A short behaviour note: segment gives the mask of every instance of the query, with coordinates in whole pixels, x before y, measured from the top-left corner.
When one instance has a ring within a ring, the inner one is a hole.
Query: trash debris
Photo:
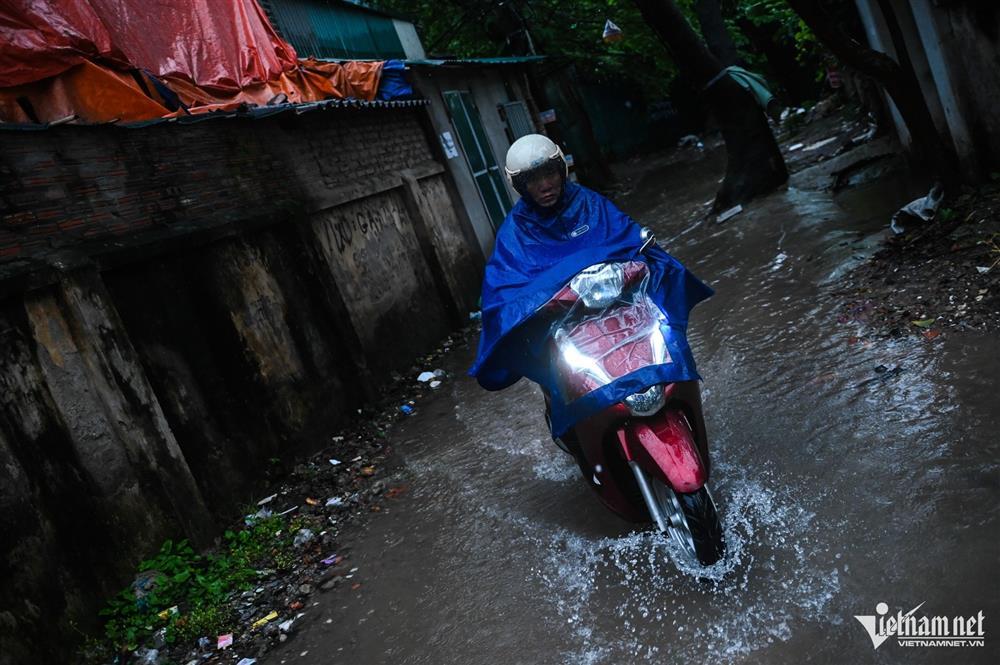
[[[290,632],[292,626],[295,620],[296,619],[292,618],[278,624],[278,627],[281,632],[286,633]]]
[[[985,274],[989,273],[993,266],[987,267],[980,266],[976,266],[976,269],[979,274]]]
[[[779,117],[780,121],[784,122],[785,121],[792,117],[796,117],[804,115],[808,112],[803,107],[798,107],[794,109],[790,108],[785,108],[782,112]]]
[[[334,565],[338,560],[338,556],[335,554],[322,560],[321,563],[327,566]]]
[[[838,140],[839,137],[834,136],[817,142],[803,148],[802,147],[803,152],[808,152],[817,150]]]
[[[413,407],[408,404],[403,405],[398,408],[403,414],[408,415],[412,415],[414,411]]]
[[[623,39],[623,32],[619,26],[609,19],[607,19],[602,32],[602,39],[606,45],[618,42]]]
[[[167,628],[163,627],[154,633],[152,637],[152,648],[157,649],[162,649],[166,646],[167,642],[166,638]]]
[[[135,652],[135,656],[139,659],[135,661],[141,665],[159,665],[162,661],[159,650],[155,649],[140,648]]]
[[[934,185],[926,196],[913,200],[894,214],[891,220],[890,229],[896,236],[906,233],[905,222],[915,220],[929,222],[934,218],[944,198],[944,190],[942,185],[939,183]]]
[[[335,443],[339,443],[344,441],[346,437],[342,436],[333,436],[331,440]]]
[[[328,507],[340,507],[345,505],[345,500],[340,497],[332,497],[327,500],[325,505]]]
[[[255,629],[263,626],[277,618],[278,618],[278,613],[272,610],[270,613],[252,623],[251,628]]]
[[[218,636],[217,641],[217,649],[223,650],[229,647],[233,644],[233,633]]]
[[[789,152],[793,152],[803,148],[805,144],[801,143],[797,143],[788,147],[787,149]]]
[[[255,658],[244,658],[239,661],[238,661],[236,665],[253,665],[257,662]]]
[[[157,616],[162,620],[167,620],[171,616],[175,616],[179,614],[179,608],[175,605],[158,613]]]
[[[246,526],[250,527],[262,520],[272,516],[274,514],[270,509],[264,508],[255,513],[244,517],[244,522]]]
[[[469,319],[472,320],[481,320],[482,315],[481,311],[477,310],[469,313]]]
[[[304,606],[302,602],[297,600],[289,604],[289,609],[293,611],[296,611],[300,609]]]
[[[439,380],[434,380],[429,383],[429,385],[432,389],[436,389],[440,387],[443,383]]]
[[[435,378],[434,372],[424,371],[417,378],[418,382],[425,383],[430,381]]]
[[[875,137],[878,128],[876,124],[872,123],[869,127],[867,131],[862,134],[852,138],[852,143],[856,145],[869,141]]]
[[[315,535],[313,531],[307,528],[301,528],[296,534],[293,541],[293,547],[300,547],[308,543],[314,539]]]
[[[257,502],[257,506],[263,506],[269,503],[276,498],[279,494],[273,494],[266,497]]]
[[[446,372],[442,369],[435,369],[433,373],[434,377],[440,379],[447,377],[447,372]]]
[[[332,458],[328,460],[330,461],[329,462],[332,466],[336,466],[341,464],[342,463],[339,459]]]
[[[738,204],[737,205],[719,214],[716,220],[716,223],[722,223],[730,219],[743,211],[742,205]]]
[[[309,497],[308,496],[305,500],[306,503],[311,506],[319,506],[321,502],[317,499]]]
[[[929,328],[933,325],[936,320],[935,318],[926,318],[928,319],[912,320],[911,322],[913,325],[922,328]]]
[[[151,570],[153,571],[145,571],[136,576],[131,586],[136,600],[136,606],[140,609],[145,609],[148,602],[146,598],[154,589],[157,583],[157,579],[160,575],[159,571]]]
[[[374,475],[375,471],[374,466],[364,466],[360,471],[361,476],[370,476]]]
[[[678,148],[682,148],[694,147],[700,151],[704,151],[704,144],[698,136],[693,134],[689,134],[680,138],[677,144]]]
[[[937,329],[930,329],[922,333],[923,337],[928,340],[932,340],[941,335],[941,331]]]

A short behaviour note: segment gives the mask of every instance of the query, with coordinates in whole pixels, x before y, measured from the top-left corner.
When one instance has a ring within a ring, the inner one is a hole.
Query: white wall
[[[470,92],[477,107],[489,145],[501,170],[510,144],[506,134],[506,127],[497,110],[497,104],[510,101],[503,83],[505,76],[516,76],[515,69],[488,68],[469,66],[460,68],[432,67],[414,67],[414,83],[421,94],[430,100],[430,114],[435,131],[439,135],[445,131],[450,132],[460,151],[459,157],[448,160],[447,166],[454,180],[480,244],[484,257],[488,258],[492,253],[495,237],[493,228],[459,143],[457,133],[452,125],[442,94],[447,91],[462,90]],[[511,202],[516,202],[518,196],[504,179]],[[516,95],[520,93],[520,86],[511,86]]]
[[[407,60],[416,60],[425,59],[426,55],[422,43],[413,23],[393,18],[393,23],[404,50]]]

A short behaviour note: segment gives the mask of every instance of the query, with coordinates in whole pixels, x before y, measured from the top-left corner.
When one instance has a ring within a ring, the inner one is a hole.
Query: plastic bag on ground
[[[944,191],[941,184],[935,184],[926,196],[913,200],[894,214],[891,221],[890,228],[895,235],[902,235],[907,231],[904,227],[906,221],[915,219],[927,222],[933,220],[944,198]]]

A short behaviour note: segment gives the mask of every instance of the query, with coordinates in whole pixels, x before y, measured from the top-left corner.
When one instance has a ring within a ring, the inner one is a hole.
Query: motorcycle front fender
[[[651,417],[633,420],[618,429],[618,435],[626,460],[635,461],[647,472],[657,476],[677,492],[688,493],[697,491],[707,482],[708,476],[707,468],[702,459],[687,421],[679,410],[668,408]]]

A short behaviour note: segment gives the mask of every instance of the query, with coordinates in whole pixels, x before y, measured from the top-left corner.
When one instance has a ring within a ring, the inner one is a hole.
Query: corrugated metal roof
[[[262,4],[277,31],[291,43],[300,57],[363,59],[388,59],[405,57],[405,53],[392,19],[380,12],[371,8],[345,1],[331,3],[320,0],[264,0]]]
[[[503,65],[524,64],[538,62],[545,60],[547,56],[541,55],[534,55],[530,56],[516,56],[448,59],[423,59],[407,60],[403,61],[408,65],[417,66],[454,66],[458,67],[467,66],[482,66]]]
[[[365,110],[409,108],[428,105],[428,101],[423,99],[385,101],[378,100],[368,101],[351,99],[334,99],[322,101],[296,104],[288,103],[262,107],[246,107],[231,111],[218,111],[194,114],[170,118],[158,118],[146,121],[127,123],[104,123],[128,129],[140,129],[161,124],[193,124],[205,121],[236,118],[253,119],[261,119],[284,113],[293,113],[297,115],[319,110],[340,110],[361,109]],[[61,121],[57,123],[41,124],[0,123],[0,130],[31,131],[45,130],[58,124],[71,124]]]

